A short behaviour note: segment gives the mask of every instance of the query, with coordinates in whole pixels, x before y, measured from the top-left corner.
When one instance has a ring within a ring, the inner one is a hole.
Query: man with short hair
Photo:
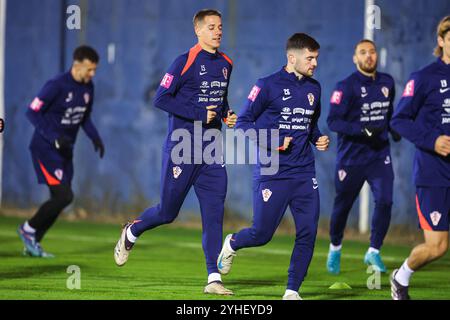
[[[375,206],[372,218],[370,245],[364,257],[364,263],[371,265],[381,272],[386,272],[386,267],[381,259],[380,250],[389,227],[391,215],[394,176],[390,152],[388,133],[391,132],[393,139],[398,142],[401,138],[389,128],[389,123],[393,110],[393,103],[395,95],[395,84],[393,79],[389,74],[377,72],[377,52],[375,42],[365,39],[357,43],[353,58],[357,70],[344,80],[337,83],[330,102],[330,109],[327,121],[330,129],[337,133],[337,157],[335,175],[336,196],[330,222],[330,236],[331,240],[327,262],[327,270],[331,273],[336,274],[340,273],[341,250],[345,227],[349,213],[365,181],[369,182],[374,198]]]
[[[279,130],[279,139],[276,143],[279,153],[279,170],[273,175],[262,175],[260,171],[263,164],[259,162],[254,175],[253,214],[253,225],[249,228],[243,229],[236,233],[227,235],[221,253],[217,262],[219,270],[222,274],[229,274],[236,251],[244,248],[261,246],[270,241],[289,205],[295,222],[296,236],[289,269],[287,288],[283,297],[284,300],[300,300],[299,289],[306,275],[313,253],[319,215],[319,194],[318,185],[315,175],[315,161],[311,143],[320,151],[328,150],[329,138],[322,135],[318,127],[318,121],[321,110],[321,86],[312,77],[317,65],[320,46],[315,39],[303,33],[296,33],[288,39],[286,48],[287,64],[277,72],[256,82],[238,119],[237,128],[245,130]],[[259,148],[265,148],[274,144],[270,141],[267,145],[258,139]],[[271,154],[278,150],[270,150]]]
[[[114,257],[117,265],[122,266],[127,262],[129,254],[138,237],[146,231],[161,225],[173,222],[178,215],[183,202],[193,185],[200,204],[203,230],[203,245],[208,275],[208,281],[203,293],[223,295],[232,295],[232,291],[224,287],[216,265],[222,242],[222,231],[227,182],[225,164],[215,162],[209,165],[202,159],[198,159],[191,153],[187,155],[189,161],[184,161],[180,164],[174,163],[171,154],[177,142],[170,139],[177,129],[189,130],[192,145],[195,149],[194,125],[199,123],[203,130],[213,129],[220,130],[222,119],[230,128],[235,126],[237,116],[230,110],[227,99],[229,81],[232,69],[232,61],[223,53],[218,51],[222,38],[222,25],[221,14],[217,10],[205,9],[196,13],[193,20],[195,32],[199,42],[187,52],[179,56],[171,66],[163,78],[154,100],[155,106],[169,113],[169,130],[163,153],[163,162],[161,175],[161,199],[159,204],[146,210],[132,223],[126,224],[114,250]],[[210,144],[202,142],[202,151]]]
[[[431,262],[440,258],[447,252],[449,240],[450,190],[450,16],[446,16],[439,23],[437,29],[437,44],[434,54],[438,57],[436,61],[411,75],[391,122],[392,127],[401,135],[416,145],[414,164],[414,174],[416,189],[416,204],[420,227],[423,231],[425,242],[415,247],[399,269],[395,269],[391,276],[391,295],[394,300],[410,300],[408,291],[410,278],[414,272]]]
[[[30,150],[35,171],[37,175],[38,183],[48,185],[50,192],[51,198],[42,205],[33,217],[19,226],[18,233],[25,246],[24,254],[39,257],[52,257],[53,255],[45,252],[40,244],[45,234],[55,221],[64,208],[68,206],[73,200],[73,192],[71,188],[71,183],[73,176],[73,149],[80,126],[84,130],[93,143],[95,151],[99,151],[101,159],[104,154],[104,145],[91,119],[94,96],[94,87],[92,79],[95,75],[99,58],[97,52],[89,46],[80,46],[73,51],[73,63],[70,71],[57,76],[47,82],[29,106],[26,114],[35,129],[30,145]]]

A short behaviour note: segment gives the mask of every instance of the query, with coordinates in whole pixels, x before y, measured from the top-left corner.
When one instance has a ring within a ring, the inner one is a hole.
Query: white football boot
[[[125,241],[128,228],[133,224],[129,223],[128,223],[123,227],[122,232],[120,238],[117,243],[114,249],[114,257],[115,261],[118,266],[122,266],[127,262],[129,254],[131,250],[131,247],[127,249],[126,246],[126,241]]]
[[[217,266],[220,273],[224,275],[228,274],[230,272],[233,260],[236,255],[236,252],[231,250],[230,241],[232,237],[232,234],[228,234],[225,239],[223,246],[218,258],[217,262]]]

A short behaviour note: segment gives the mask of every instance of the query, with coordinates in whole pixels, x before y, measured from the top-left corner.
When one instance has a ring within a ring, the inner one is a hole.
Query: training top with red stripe
[[[35,131],[29,147],[35,150],[46,150],[55,146],[55,140],[63,136],[72,141],[72,147],[75,142],[79,129],[81,126],[91,140],[101,140],[98,132],[90,118],[94,97],[94,87],[92,81],[88,83],[77,82],[73,77],[70,71],[55,77],[47,82],[40,91],[29,106],[26,113],[28,119],[35,126]]]
[[[444,157],[437,154],[434,150],[436,139],[441,135],[450,135],[450,65],[445,64],[440,58],[421,70],[413,73],[406,85],[401,99],[398,104],[391,121],[391,127],[401,135],[415,144],[416,148],[414,163],[414,178],[416,186],[450,187],[450,156]]]
[[[211,53],[203,50],[198,43],[187,52],[177,57],[168,70],[161,81],[154,100],[154,106],[169,113],[169,123],[168,134],[165,145],[166,150],[170,150],[179,141],[171,141],[172,132],[177,129],[187,129],[194,137],[194,121],[201,121],[203,129],[220,129],[222,125],[221,121],[226,118],[229,108],[227,97],[230,77],[232,70],[232,60],[223,53],[218,51]],[[207,106],[218,106],[211,110],[217,113],[216,118],[207,125]]]

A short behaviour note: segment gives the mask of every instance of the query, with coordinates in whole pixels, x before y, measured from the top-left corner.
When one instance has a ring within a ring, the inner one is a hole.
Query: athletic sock
[[[23,229],[28,233],[35,233],[36,231],[36,229],[30,226],[28,222],[29,221],[25,221],[24,226],[23,224]]]
[[[394,277],[397,282],[401,285],[404,286],[408,286],[410,278],[414,272],[408,265],[407,263],[407,259],[406,259],[395,275]]]
[[[218,273],[212,273],[208,275],[208,284],[214,282],[222,282],[221,275]]]
[[[330,249],[332,251],[340,251],[342,247],[342,244],[336,246],[331,243],[330,244],[329,250]]]
[[[231,246],[231,241],[232,237],[231,236],[230,240],[225,242],[225,244],[226,248],[232,252],[233,253],[235,253],[235,251]]]
[[[293,294],[298,294],[298,292],[293,290],[287,289],[286,290],[284,296],[290,295]]]
[[[125,246],[127,251],[131,250],[137,239],[138,238],[134,236],[131,231],[131,227],[128,227],[126,232],[125,241]]]
[[[371,252],[378,254],[379,254],[380,251],[378,251],[380,250],[372,247],[369,247],[368,252],[369,253],[373,253]]]

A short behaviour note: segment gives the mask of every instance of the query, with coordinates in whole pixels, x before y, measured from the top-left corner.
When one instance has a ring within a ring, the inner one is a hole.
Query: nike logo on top
[[[446,89],[442,88],[440,89],[440,93],[444,93],[448,91],[449,89],[450,91],[450,87],[448,88],[444,88]]]
[[[199,75],[203,75],[208,73],[207,72],[199,72]]]
[[[372,136],[372,132],[368,131],[370,130],[365,129],[365,131],[369,137]]]
[[[369,94],[367,93],[363,94],[361,94],[361,98],[362,96],[363,98],[367,96]]]
[[[293,97],[291,96],[287,96],[289,97],[283,97],[282,100],[285,101]]]

